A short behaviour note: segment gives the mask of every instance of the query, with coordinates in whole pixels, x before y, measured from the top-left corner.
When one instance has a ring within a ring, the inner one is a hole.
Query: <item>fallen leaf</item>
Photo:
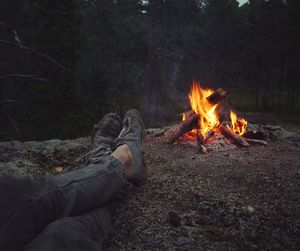
[[[51,169],[51,173],[54,174],[59,174],[63,172],[64,168],[60,166],[56,167],[52,167]]]
[[[247,207],[247,211],[250,213],[253,213],[255,210],[252,206],[248,205]]]

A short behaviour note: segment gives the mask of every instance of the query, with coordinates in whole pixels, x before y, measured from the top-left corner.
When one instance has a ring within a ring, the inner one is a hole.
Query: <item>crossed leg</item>
[[[132,123],[120,139],[116,149],[111,155],[98,156],[85,168],[58,176],[46,176],[41,178],[37,181],[32,183],[30,196],[22,201],[12,214],[7,217],[1,222],[0,235],[0,250],[18,250],[25,246],[25,250],[88,250],[100,250],[104,240],[109,230],[110,215],[108,211],[99,207],[104,205],[116,195],[122,188],[126,182],[127,178],[140,178],[142,166],[138,166],[137,163],[141,163],[139,153],[139,142],[142,142],[141,136],[136,135],[141,133],[141,128],[134,128],[140,123],[135,123],[135,113],[126,115]],[[101,144],[99,149],[104,149]],[[131,155],[134,151],[135,156]]]

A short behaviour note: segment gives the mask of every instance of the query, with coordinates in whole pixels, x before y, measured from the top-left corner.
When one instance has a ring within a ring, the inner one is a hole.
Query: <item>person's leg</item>
[[[136,117],[129,112],[125,117],[124,122],[132,121],[132,124],[128,128],[128,123],[125,131],[123,131],[117,141],[117,148],[112,155],[106,155],[110,152],[106,149],[106,145],[110,140],[101,135],[101,131],[108,133],[107,126],[112,123],[101,123],[104,128],[93,138],[102,139],[89,158],[91,163],[86,168],[55,177],[50,176],[41,178],[35,185],[35,194],[19,208],[0,229],[0,250],[16,250],[35,237],[47,224],[63,217],[77,215],[97,207],[103,204],[113,197],[122,187],[126,181],[126,173],[128,178],[138,180],[144,172],[142,164],[140,144],[142,140],[142,125],[135,121]],[[105,145],[100,143],[105,141]]]
[[[142,118],[138,111],[134,109],[127,111],[124,117],[123,122],[123,127],[115,143],[118,148],[120,146],[126,149],[127,147],[131,159],[128,163],[127,167],[125,167],[128,178],[129,181],[138,186],[144,183],[146,179],[146,167],[144,161],[143,154],[145,129]]]
[[[34,182],[30,181],[30,192],[28,192],[26,198],[9,214],[2,214],[2,209],[0,217],[1,221],[0,230],[0,250],[17,250],[30,241],[48,224],[58,219],[68,216],[78,215],[95,208],[103,204],[112,198],[123,186],[126,182],[126,174],[123,166],[121,162],[113,156],[109,155],[112,151],[110,145],[118,134],[121,128],[121,121],[118,126],[115,126],[116,130],[111,127],[118,124],[112,115],[105,117],[93,138],[93,143],[94,147],[89,157],[90,164],[85,168],[58,176],[46,176],[41,178]],[[2,200],[0,207],[7,208],[7,203],[13,204],[13,201],[0,191]],[[24,186],[20,186],[19,179],[15,178],[13,183],[7,184],[11,187],[17,187],[20,192]],[[6,180],[5,177],[1,181]]]
[[[104,208],[100,208],[83,215],[75,217],[68,217],[52,222],[31,242],[22,249],[24,251],[64,251],[68,250],[77,251],[98,251],[102,250],[104,241],[111,230],[111,218],[109,209]]]
[[[76,216],[98,207],[104,204],[114,197],[122,188],[126,184],[127,176],[124,167],[120,161],[111,155],[98,160],[97,163],[93,163],[82,169],[76,171],[53,177],[52,180],[55,185],[61,192],[66,201],[61,208],[62,217],[69,216]]]
[[[108,206],[104,207],[101,207],[91,212],[75,217],[66,217],[55,221],[51,223],[32,241],[22,250],[24,251],[63,251],[67,250],[82,251],[80,250],[98,251],[102,250],[103,243],[111,229],[111,213]],[[121,162],[128,177],[131,173],[132,157],[129,147],[126,145],[121,145],[115,149],[112,155]]]
[[[41,250],[48,251],[58,251],[71,250],[78,251],[83,250],[98,251],[102,249],[104,239],[105,239],[111,227],[110,222],[110,212],[101,208],[92,212],[76,217],[69,217],[58,220],[50,224],[31,242],[25,247],[24,251],[37,251]],[[145,179],[141,175],[146,173],[142,164],[142,157],[143,127],[140,121],[139,115],[136,111],[132,110],[126,113],[123,123],[123,129],[116,141],[117,147],[112,154],[113,157],[121,162],[127,176],[131,180],[140,181]],[[136,153],[133,157],[132,153]]]

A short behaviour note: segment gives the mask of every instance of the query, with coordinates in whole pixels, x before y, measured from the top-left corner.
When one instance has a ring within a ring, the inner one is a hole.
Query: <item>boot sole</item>
[[[143,172],[142,178],[138,179],[131,179],[130,182],[135,186],[139,187],[143,185],[146,182],[147,178],[147,169],[144,156],[144,142],[146,133],[145,132],[145,126],[142,118],[140,114],[137,110],[133,109],[131,109],[135,112],[139,122],[141,126],[142,132],[142,136],[141,134],[142,139],[141,148],[142,154],[142,158]]]

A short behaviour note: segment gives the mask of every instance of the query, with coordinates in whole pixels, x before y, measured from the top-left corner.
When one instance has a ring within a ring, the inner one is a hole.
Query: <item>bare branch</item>
[[[6,74],[8,75],[0,76],[0,81],[3,80],[5,80],[11,78],[18,78],[29,79],[45,82],[49,82],[49,80],[44,78],[40,78],[40,77],[34,75],[18,74]]]
[[[41,53],[29,47],[24,46],[21,44],[16,43],[1,39],[0,38],[0,42],[9,46],[13,46],[14,47],[31,53],[35,55],[45,59],[47,60],[61,69],[67,72],[68,72],[72,71],[55,60],[53,59],[49,56],[43,53]]]
[[[20,131],[12,117],[8,114],[10,113],[7,113],[5,114],[9,121],[11,123],[15,130],[18,135],[19,138],[21,138],[21,134]]]
[[[0,105],[10,103],[14,103],[18,101],[16,100],[3,100],[5,101],[1,101],[0,104]]]
[[[15,41],[18,45],[21,45],[21,41],[17,32],[11,25],[9,25],[6,23],[2,21],[0,21],[0,25],[5,29],[9,30],[13,36],[13,37]]]

